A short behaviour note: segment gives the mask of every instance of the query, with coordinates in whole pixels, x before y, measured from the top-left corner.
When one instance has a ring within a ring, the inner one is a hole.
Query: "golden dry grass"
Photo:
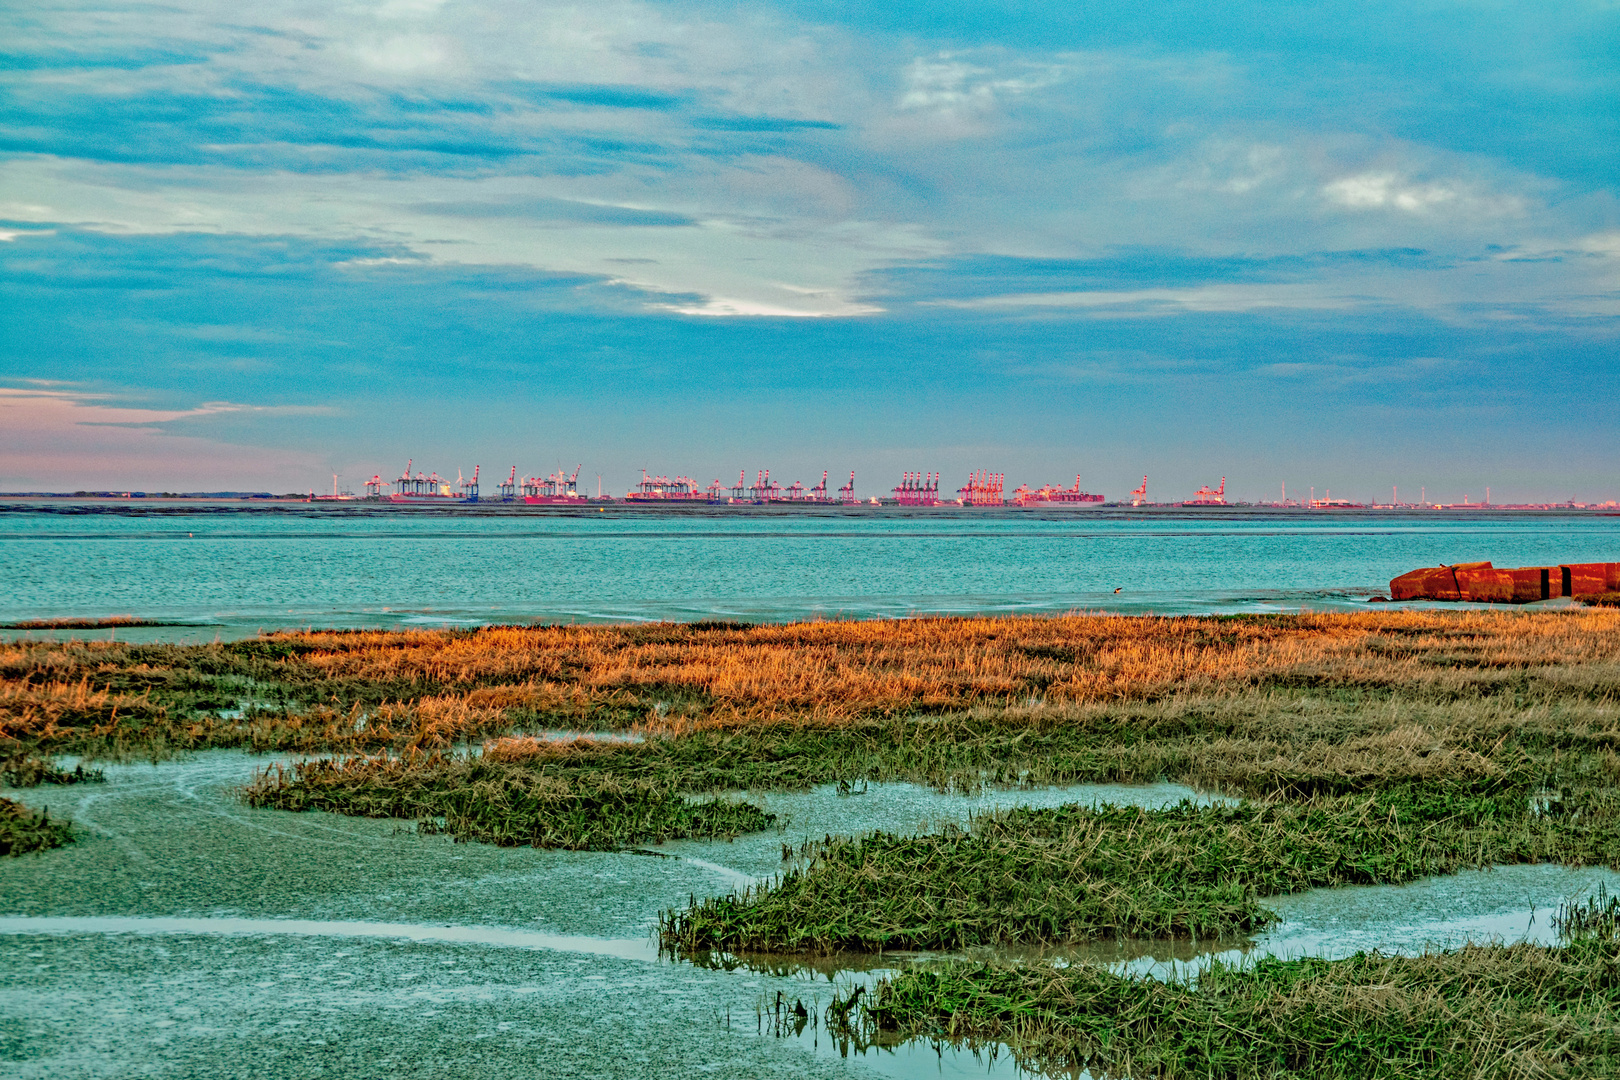
[[[1620,683],[1620,619],[1605,611],[1551,618],[1505,613],[1379,613],[1240,620],[1082,616],[810,623],[695,635],[672,628],[590,628],[494,629],[471,635],[388,635],[364,644],[333,640],[334,649],[310,654],[304,662],[330,676],[380,680],[424,678],[461,693],[468,706],[525,707],[549,715],[584,717],[607,708],[637,714],[641,728],[658,731],[780,723],[838,724],[875,716],[993,707],[1054,706],[1164,698],[1169,695],[1224,695],[1265,686],[1336,685],[1421,691],[1426,696],[1473,692],[1530,674],[1570,690]]]
[[[805,623],[706,633],[685,632],[679,626],[494,628],[469,634],[304,635],[302,641],[318,648],[301,661],[329,677],[383,681],[417,679],[463,690],[468,705],[562,711],[604,701],[702,697],[709,723],[808,720],[830,722],[894,710],[962,709],[985,703],[1014,704],[1033,695],[1050,704],[1153,698],[1173,692],[1209,693],[1289,681],[1459,690],[1492,681],[1495,674],[1535,670],[1555,678],[1559,668],[1620,674],[1620,612],[1592,611],[1550,617],[1515,613],[1388,613],[1304,615],[1251,620],[1101,616],[979,618]]]
[[[753,627],[635,626],[499,627],[470,632],[306,632],[223,646],[147,647],[105,643],[7,643],[0,646],[0,741],[36,742],[63,728],[113,731],[137,718],[166,727],[181,742],[208,741],[224,730],[274,726],[250,738],[257,745],[432,748],[543,723],[672,733],[778,725],[839,726],[889,717],[985,711],[1036,718],[1095,707],[1194,699],[1220,700],[1277,690],[1395,692],[1408,704],[1509,695],[1521,712],[1540,700],[1611,702],[1620,683],[1620,611],[1596,608],[1569,612],[1374,612],[1233,618],[1103,616],[938,618],[808,623]],[[204,708],[186,709],[179,685],[237,681],[278,688],[286,705],[229,725]],[[1367,728],[1367,735],[1387,735],[1403,722],[1398,715]]]

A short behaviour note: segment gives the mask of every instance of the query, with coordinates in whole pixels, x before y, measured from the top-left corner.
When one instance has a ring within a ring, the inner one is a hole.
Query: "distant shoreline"
[[[346,517],[372,517],[392,515],[482,517],[551,517],[679,515],[688,517],[785,516],[928,518],[1039,518],[1055,520],[1158,517],[1228,519],[1250,517],[1301,519],[1324,517],[1352,518],[1477,519],[1484,515],[1563,517],[1620,517],[1620,507],[1549,504],[1513,505],[1490,504],[1413,506],[1401,505],[1311,507],[1237,503],[1195,505],[1168,503],[1134,506],[1124,503],[1089,504],[1083,507],[962,506],[950,504],[930,507],[892,504],[791,503],[629,502],[610,500],[582,500],[580,505],[538,505],[494,500],[444,505],[400,504],[361,500],[347,501],[271,498],[14,496],[0,494],[0,513],[35,513],[69,515],[174,516],[193,514],[269,514]]]

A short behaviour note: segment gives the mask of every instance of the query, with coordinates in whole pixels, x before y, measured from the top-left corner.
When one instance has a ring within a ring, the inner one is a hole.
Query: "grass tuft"
[[[1301,1077],[1347,1080],[1369,1078],[1597,1077],[1620,1071],[1620,941],[1586,938],[1562,947],[1478,946],[1414,957],[1361,954],[1342,961],[1265,959],[1229,967],[1216,962],[1192,984],[1121,975],[1093,966],[1006,966],[953,962],[913,968],[879,983],[863,1014],[867,1023],[891,1036],[1005,1041],[1025,1068],[1051,1072],[1086,1069],[1101,1077],[1212,1077],[1230,1080]]]
[[[666,946],[683,951],[868,951],[890,949],[951,949],[999,943],[1045,944],[1128,937],[1216,937],[1256,930],[1271,920],[1262,898],[1316,887],[1407,882],[1428,875],[1504,863],[1543,862],[1620,864],[1620,796],[1576,793],[1538,808],[1524,791],[1488,784],[1401,788],[1368,795],[1249,801],[1237,806],[1182,805],[1156,810],[1105,805],[1011,810],[975,819],[967,831],[951,829],[919,836],[876,835],[811,842],[798,852],[803,862],[773,881],[663,915],[660,930]]]
[[[289,810],[336,810],[357,816],[418,819],[426,830],[499,845],[586,850],[617,850],[641,844],[686,838],[726,839],[770,827],[776,818],[753,804],[718,798],[691,800],[665,784],[601,773],[558,775],[469,758],[436,756],[423,760],[372,757],[334,761],[322,760],[264,770],[244,792],[250,805]]]
[[[14,801],[0,798],[0,856],[18,856],[62,846],[74,840],[73,832],[66,823],[50,820],[48,810],[34,811]]]
[[[109,616],[96,618],[67,618],[28,620],[12,622],[0,622],[0,630],[43,630],[48,631],[72,629],[113,629],[129,627],[151,627],[183,625],[129,616]]]
[[[48,759],[25,755],[0,762],[0,784],[14,788],[26,788],[45,784],[66,785],[89,782],[96,783],[105,782],[105,774],[103,770],[92,768],[88,769],[80,762],[71,771],[63,769]]]
[[[1553,916],[1553,926],[1566,938],[1572,940],[1583,938],[1605,938],[1620,940],[1620,897],[1608,895],[1605,889],[1600,887],[1599,892],[1583,901],[1562,904]]]

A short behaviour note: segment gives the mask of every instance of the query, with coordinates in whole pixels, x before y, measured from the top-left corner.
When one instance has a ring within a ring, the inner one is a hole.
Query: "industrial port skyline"
[[[856,471],[836,490],[829,489],[830,470],[824,469],[819,483],[808,487],[798,478],[786,486],[765,467],[757,468],[750,483],[748,468],[740,469],[735,485],[716,478],[705,484],[685,474],[668,475],[641,470],[640,481],[621,496],[611,494],[598,473],[596,495],[578,490],[582,463],[570,473],[562,468],[544,476],[521,476],[515,464],[490,496],[482,493],[479,464],[469,478],[458,471],[457,480],[412,470],[413,458],[400,476],[390,481],[377,472],[364,483],[364,495],[341,491],[341,477],[334,473],[332,495],[319,497],[312,488],[308,497],[403,502],[442,499],[472,501],[525,502],[530,505],[565,505],[573,501],[646,504],[699,502],[714,505],[863,505],[1081,508],[1104,505],[1213,507],[1235,505],[1314,509],[1487,509],[1614,508],[1616,501],[1585,503],[1577,500],[1493,503],[1488,484],[1482,500],[1465,493],[1460,501],[1429,500],[1426,485],[1418,485],[1419,499],[1400,501],[1398,484],[1391,485],[1389,500],[1334,497],[1330,487],[1307,486],[1307,496],[1289,498],[1286,482],[1280,482],[1276,499],[1229,497],[1225,475],[1217,486],[1203,485],[1184,497],[1156,499],[1149,495],[1149,476],[1143,475],[1139,485],[1119,498],[1082,490],[1082,477],[1077,472],[1071,487],[1047,482],[1032,488],[1028,481],[1009,488],[1005,473],[985,468],[969,472],[954,494],[940,471],[904,471],[895,487],[864,494],[856,492]]]
[[[459,470],[454,480],[435,471],[415,470],[412,458],[402,475],[386,481],[380,471],[359,483],[359,493],[338,473],[331,474],[330,491],[282,492],[231,490],[196,491],[91,489],[0,492],[0,498],[55,499],[213,499],[413,506],[501,505],[554,508],[623,506],[650,509],[687,506],[731,507],[768,506],[783,508],[847,507],[1064,509],[1081,512],[1102,507],[1156,509],[1223,507],[1286,510],[1435,510],[1439,511],[1620,510],[1620,502],[1579,500],[1493,501],[1490,485],[1479,499],[1466,492],[1460,500],[1429,499],[1427,485],[1418,484],[1418,499],[1400,499],[1400,485],[1391,485],[1389,499],[1334,496],[1331,488],[1307,485],[1303,498],[1280,482],[1276,498],[1252,497],[1228,490],[1228,477],[1186,493],[1150,491],[1147,474],[1131,491],[1117,496],[1083,490],[1079,473],[1070,485],[1021,483],[1008,488],[1006,474],[988,469],[971,471],[954,491],[939,471],[903,471],[895,485],[859,490],[855,469],[834,489],[831,470],[823,470],[818,484],[808,485],[797,479],[786,485],[767,468],[740,471],[735,484],[715,478],[705,485],[684,474],[670,475],[640,470],[640,480],[620,494],[597,473],[594,490],[580,490],[582,464],[543,475],[520,475],[516,464],[493,486],[483,479],[481,463],[469,474]]]

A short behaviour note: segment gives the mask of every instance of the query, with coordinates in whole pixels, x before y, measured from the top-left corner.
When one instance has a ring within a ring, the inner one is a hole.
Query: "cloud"
[[[1548,329],[1587,320],[1592,330],[1620,315],[1620,284],[1610,260],[1574,248],[1562,251],[1507,249],[1460,258],[1410,247],[1224,258],[1153,249],[1127,249],[1094,260],[1026,259],[984,255],[898,264],[865,276],[862,297],[895,310],[947,310],[1029,317],[1077,319],[1167,317],[1200,313],[1324,312],[1416,313],[1458,324],[1483,324],[1509,319]]]
[[[19,219],[127,231],[188,230],[325,239],[386,238],[409,252],[360,256],[529,267],[568,274],[606,274],[623,259],[649,259],[648,290],[702,296],[708,312],[786,309],[772,282],[789,280],[842,299],[815,312],[867,313],[859,278],[924,254],[1081,255],[1126,244],[1227,256],[1415,245],[1449,253],[1592,232],[1570,199],[1530,198],[1540,181],[1513,175],[1510,156],[1359,134],[1405,114],[1393,83],[1375,78],[1383,53],[1378,31],[1312,22],[1283,34],[1303,51],[1256,51],[1236,28],[1255,22],[1247,8],[1222,17],[1225,30],[1184,31],[1181,45],[1150,45],[1164,30],[1107,7],[1078,22],[1050,11],[1054,36],[1042,43],[1023,15],[951,9],[930,32],[873,30],[912,22],[853,7],[807,19],[796,7],[759,7],[746,17],[702,3],[659,5],[613,0],[586,9],[479,0],[470,9],[411,0],[292,16],[275,7],[225,19],[210,0],[188,0],[179,8],[94,27],[49,18],[16,34],[18,55],[52,57],[54,66],[0,72],[9,107],[0,125],[0,187],[41,208]],[[1327,76],[1312,51],[1337,32],[1340,64]],[[119,45],[144,65],[127,71],[94,66]],[[1412,94],[1446,89],[1414,73]],[[1329,103],[1356,100],[1365,117]]]
[[[1409,212],[1422,212],[1456,199],[1458,193],[1443,184],[1412,184],[1392,173],[1365,173],[1342,178],[1323,186],[1323,194],[1330,200],[1352,208],[1369,208],[1392,207]]]
[[[0,71],[76,71],[97,70],[136,71],[144,68],[204,64],[211,56],[205,51],[181,52],[142,48],[123,43],[107,51],[51,49],[47,48],[32,52],[0,52]]]
[[[633,86],[599,84],[555,85],[539,83],[511,83],[505,85],[515,96],[535,102],[558,102],[603,109],[642,110],[665,112],[675,110],[690,100],[688,96],[661,92]]]
[[[1030,93],[1062,81],[1068,74],[1067,66],[1060,63],[1021,62],[1010,65],[987,66],[959,53],[946,52],[913,60],[906,70],[904,86],[897,105],[904,110],[938,110],[942,111],[985,110],[1008,98]]]
[[[482,218],[521,218],[540,221],[605,225],[665,227],[697,225],[697,220],[687,215],[640,207],[609,205],[573,200],[540,197],[525,199],[518,198],[484,202],[431,202],[415,204],[411,209],[426,214],[453,217]]]
[[[369,67],[392,73],[414,73],[430,71],[443,66],[449,59],[449,49],[444,41],[431,35],[406,34],[360,44],[354,47],[355,55]]]
[[[192,408],[184,411],[172,419],[179,420],[234,414],[247,414],[270,416],[332,417],[343,415],[343,410],[330,405],[260,405],[231,402],[204,402]]]
[[[313,454],[284,448],[244,446],[166,431],[167,424],[222,413],[280,411],[286,408],[214,403],[189,409],[156,409],[121,403],[110,394],[34,387],[0,387],[0,484],[15,489],[79,490],[120,489],[186,490],[195,489],[285,489],[289,476],[318,474],[324,467]]]
[[[1614,259],[1620,259],[1620,231],[1610,231],[1581,238],[1576,248],[1584,253]]]
[[[1517,216],[1525,213],[1529,202],[1523,194],[1483,191],[1477,183],[1455,180],[1418,181],[1392,171],[1374,170],[1344,176],[1324,184],[1320,193],[1330,202],[1354,210],[1392,210],[1415,216],[1446,214],[1492,217]]]
[[[693,127],[705,130],[747,133],[777,133],[820,130],[825,131],[837,131],[845,129],[845,125],[823,120],[804,120],[765,116],[748,117],[696,117],[690,121]]]
[[[1081,310],[1104,318],[1134,315],[1169,315],[1186,312],[1238,312],[1280,308],[1341,310],[1364,306],[1362,297],[1332,295],[1309,285],[1219,286],[1181,289],[1117,290],[1005,295],[970,299],[932,301],[939,306],[983,310],[1031,309],[1035,308]]]
[[[1146,247],[1120,249],[1093,257],[1072,259],[1028,258],[982,254],[899,263],[872,273],[865,278],[869,295],[919,301],[998,299],[1018,295],[1060,295],[1196,287],[1220,284],[1290,284],[1327,279],[1346,273],[1439,270],[1455,265],[1455,261],[1420,249],[1403,248],[1310,252],[1273,256],[1209,256],[1182,250]]]
[[[386,0],[374,10],[378,20],[407,20],[424,18],[437,14],[445,4],[445,0]]]
[[[875,305],[850,302],[826,294],[797,290],[789,290],[821,299],[819,303],[812,299],[810,303],[792,306],[726,297],[710,297],[697,301],[657,304],[653,306],[679,314],[706,317],[738,317],[799,319],[808,318],[850,317],[880,313],[884,309]]]
[[[396,264],[336,271],[326,264],[367,250],[274,237],[57,235],[1,252],[5,301],[0,376],[53,380],[85,404],[141,412],[85,415],[103,435],[129,423],[210,444],[265,447],[264,461],[218,452],[242,467],[242,482],[195,482],[184,487],[304,490],[338,472],[368,475],[407,457],[454,466],[583,460],[622,491],[643,464],[711,477],[753,462],[785,470],[856,466],[862,480],[922,457],[953,473],[996,463],[1021,471],[1018,447],[1036,441],[1059,450],[1037,472],[1068,466],[1137,483],[1142,468],[1165,476],[1247,432],[1267,432],[1289,463],[1306,447],[1349,475],[1365,469],[1386,443],[1446,471],[1507,454],[1532,473],[1598,459],[1619,449],[1601,411],[1547,412],[1535,404],[1547,385],[1578,385],[1596,401],[1617,392],[1612,332],[1551,323],[1538,311],[1501,326],[1436,318],[1407,303],[1326,310],[1186,304],[1155,319],[1091,317],[1097,309],[934,305],[883,298],[884,311],[857,317],[790,318],[778,312],[828,311],[828,297],[793,293],[793,279],[766,281],[772,301],[711,318],[681,313],[734,294],[672,296],[624,284],[546,276],[521,267]],[[920,293],[972,297],[1019,280],[1025,292],[1166,290],[1194,294],[1225,279],[1232,290],[1314,283],[1313,267],[1403,268],[1421,278],[1443,262],[1421,252],[1357,252],[1281,266],[1254,259],[1225,270],[1185,254],[1125,251],[1094,262],[981,258],[956,269],[977,275],[964,286],[939,259]],[[93,486],[172,488],[185,454],[136,480],[100,473]],[[1512,424],[1492,427],[1447,419],[1488,398]],[[90,444],[74,435],[7,451],[42,463],[60,448]],[[1457,366],[1397,380],[1410,357],[1450,357]],[[8,468],[3,488],[76,488],[80,479],[26,481]],[[1157,263],[1161,283],[1106,288],[1109,273],[1144,281]],[[103,399],[66,381],[139,388]],[[1501,264],[1532,278],[1566,264]],[[283,472],[251,483],[283,455],[297,457]],[[1303,365],[1283,385],[1273,363]],[[1380,418],[1379,409],[1402,410],[1404,428]],[[227,406],[291,406],[271,415]],[[296,415],[313,403],[338,415]],[[1437,431],[1445,445],[1422,446]]]

